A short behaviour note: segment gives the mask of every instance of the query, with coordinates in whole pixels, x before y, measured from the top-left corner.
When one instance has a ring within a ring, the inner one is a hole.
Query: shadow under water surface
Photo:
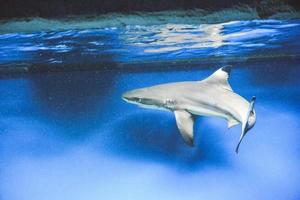
[[[197,119],[195,127],[195,146],[191,148],[184,143],[176,125],[175,118],[172,113],[158,112],[152,112],[143,111],[126,115],[113,123],[113,128],[111,132],[108,132],[106,137],[110,137],[112,138],[105,143],[105,147],[118,156],[125,156],[131,158],[152,161],[161,162],[174,167],[188,170],[197,169],[202,166],[213,165],[220,167],[227,164],[226,152],[219,136],[218,130],[208,126],[205,128],[200,128],[206,126],[205,120]]]

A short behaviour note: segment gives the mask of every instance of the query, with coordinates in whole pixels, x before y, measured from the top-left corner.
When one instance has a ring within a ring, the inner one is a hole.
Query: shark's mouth
[[[124,96],[122,97],[123,99],[124,100],[128,102],[140,102],[143,100],[141,98],[133,97],[128,97]]]

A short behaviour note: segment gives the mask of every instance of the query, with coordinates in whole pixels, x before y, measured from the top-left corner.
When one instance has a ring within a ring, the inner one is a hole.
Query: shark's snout
[[[122,95],[122,99],[130,103],[137,102],[141,102],[141,99],[137,93],[139,93],[135,90],[126,92]]]
[[[122,95],[122,99],[126,101],[132,101],[136,98],[132,95],[132,92],[128,91],[130,92],[126,92]]]
[[[129,100],[130,98],[130,94],[129,96],[128,92],[124,92],[126,93],[122,94],[122,99],[125,100]]]

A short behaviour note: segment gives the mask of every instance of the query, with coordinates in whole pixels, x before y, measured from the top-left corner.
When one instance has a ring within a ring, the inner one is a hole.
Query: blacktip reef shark
[[[172,83],[162,84],[130,91],[123,94],[122,98],[127,102],[136,104],[142,107],[156,109],[161,109],[173,112],[175,115],[177,126],[186,144],[190,146],[194,146],[194,132],[193,134],[194,115],[205,116],[213,116],[225,119],[228,123],[228,128],[241,124],[242,130],[239,141],[235,150],[238,153],[241,142],[248,131],[255,125],[256,119],[256,114],[254,108],[254,104],[256,99],[254,95],[250,102],[234,92],[228,82],[231,70],[231,66],[226,66],[219,69],[206,79],[199,81],[176,82]]]

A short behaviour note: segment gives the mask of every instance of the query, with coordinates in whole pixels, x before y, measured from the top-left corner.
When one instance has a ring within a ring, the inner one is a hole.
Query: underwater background
[[[212,15],[210,23],[197,22],[198,17],[190,21],[170,21],[166,23],[138,23],[125,24],[106,21],[97,27],[97,23],[77,22],[71,26],[66,22],[57,20],[32,19],[28,21],[18,21],[6,22],[0,26],[0,196],[2,200],[54,200],[145,199],[203,199],[208,200],[223,199],[264,200],[268,199],[285,200],[300,200],[300,78],[300,20],[258,19],[247,15],[244,20],[227,20],[218,23]],[[255,107],[257,115],[256,125],[246,136],[237,155],[234,150],[239,138],[241,127],[237,126],[228,130],[226,120],[206,117],[197,117],[195,127],[195,147],[191,148],[185,145],[176,126],[174,114],[167,112],[140,108],[122,101],[121,94],[128,90],[170,82],[202,80],[224,65],[233,65],[232,73],[229,81],[234,91],[249,100],[255,95],[257,99]]]

